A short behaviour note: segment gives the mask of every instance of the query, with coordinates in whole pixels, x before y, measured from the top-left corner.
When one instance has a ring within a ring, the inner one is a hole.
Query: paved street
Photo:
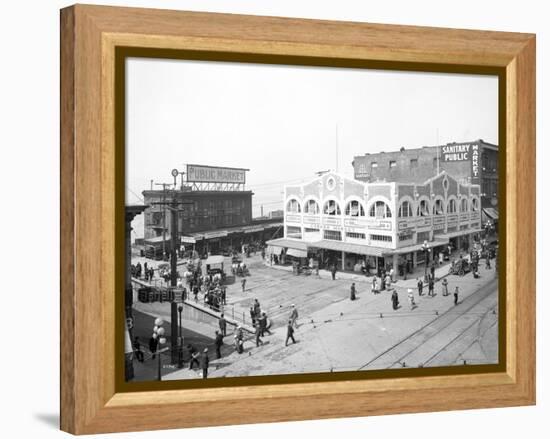
[[[446,298],[441,293],[441,282],[436,282],[435,297],[428,297],[426,287],[421,298],[414,287],[416,308],[411,310],[407,301],[407,288],[417,284],[415,279],[399,280],[394,285],[399,295],[400,307],[396,311],[392,309],[390,298],[391,292],[385,291],[373,296],[369,281],[356,281],[357,301],[349,300],[349,291],[352,280],[339,278],[335,281],[314,275],[300,276],[264,265],[257,256],[247,260],[251,272],[247,279],[245,293],[241,291],[240,277],[228,285],[228,300],[226,315],[242,313],[248,318],[248,310],[254,299],[258,299],[272,321],[272,334],[264,338],[264,345],[257,348],[252,335],[247,337],[244,354],[237,354],[232,348],[233,337],[227,335],[223,359],[211,361],[209,376],[237,376],[410,367],[467,364],[495,363],[498,359],[497,326],[498,305],[495,269],[486,270],[482,265],[479,279],[474,279],[471,273],[463,277],[447,275],[449,294]],[[297,343],[285,347],[286,324],[293,303],[299,310],[299,327],[295,333]],[[168,371],[164,379],[182,379],[199,376],[178,370],[173,372]],[[457,285],[460,292],[458,306],[454,305],[452,293]],[[436,273],[437,278],[448,272],[448,267],[440,267]]]

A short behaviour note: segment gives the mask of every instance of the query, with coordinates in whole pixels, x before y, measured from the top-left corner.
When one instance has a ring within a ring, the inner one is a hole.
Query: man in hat
[[[270,335],[272,335],[271,331],[268,328],[267,320],[267,316],[265,311],[262,311],[260,316],[259,321],[261,332],[261,336],[263,337],[266,331]]]
[[[458,303],[459,288],[457,285],[454,292],[454,305],[456,306]]]
[[[259,320],[258,322],[257,320],[254,326],[255,326],[255,334],[256,346],[259,347],[259,346],[264,344],[262,340],[261,339],[261,328]]]
[[[208,348],[204,348],[204,350],[201,356],[200,361],[200,366],[202,370],[202,378],[205,379],[207,378],[208,372],[209,361],[208,352]]]
[[[287,334],[285,342],[285,346],[289,345],[287,344],[290,338],[295,345],[296,342],[293,335],[294,334],[294,330],[292,320],[290,320],[288,321],[287,330]]]
[[[220,330],[222,336],[226,336],[228,334],[226,333],[227,327],[227,322],[225,318],[223,313],[222,313],[218,321]]]
[[[419,278],[417,278],[417,282],[418,294],[420,296],[422,296],[423,290],[423,281]]]

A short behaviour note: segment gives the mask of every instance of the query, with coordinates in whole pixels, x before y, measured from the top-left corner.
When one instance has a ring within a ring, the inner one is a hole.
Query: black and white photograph
[[[143,58],[125,59],[125,138],[126,280],[125,313],[125,379],[131,382],[182,380],[499,364],[499,355],[499,123],[499,78],[491,75],[444,73]]]

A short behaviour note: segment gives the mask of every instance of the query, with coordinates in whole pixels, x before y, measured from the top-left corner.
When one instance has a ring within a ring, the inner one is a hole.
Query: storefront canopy
[[[498,221],[499,217],[498,212],[495,208],[485,208],[484,207],[483,212],[485,215],[485,216],[494,221]]]
[[[282,253],[283,249],[283,247],[271,245],[268,245],[267,249],[267,253],[268,255],[272,254],[279,255]]]
[[[289,248],[287,251],[287,256],[292,256],[298,258],[307,258],[307,251],[305,250],[301,250]]]
[[[383,256],[383,254],[388,253],[390,250],[386,248],[363,245],[358,244],[346,243],[340,241],[323,240],[311,243],[307,243],[308,250],[313,248],[330,250],[363,255],[374,256]]]
[[[399,248],[393,250],[387,251],[387,254],[402,254],[409,253],[422,250],[423,243],[421,243]],[[449,240],[446,235],[443,237],[438,235],[438,238],[428,242],[429,247],[432,248],[448,244]],[[465,232],[461,232],[462,234]]]
[[[307,250],[307,245],[304,241],[285,238],[280,238],[278,239],[270,240],[266,242],[269,245],[274,246],[291,249],[302,250]]]

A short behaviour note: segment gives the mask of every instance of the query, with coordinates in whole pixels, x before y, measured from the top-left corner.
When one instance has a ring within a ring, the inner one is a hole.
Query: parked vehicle
[[[458,259],[452,262],[449,269],[449,273],[452,274],[462,276],[471,271],[472,270],[472,266],[468,260],[463,258]]]
[[[213,256],[209,256],[204,263],[206,269],[206,273],[213,276],[220,275],[222,281],[225,281],[226,276],[224,266],[224,257],[220,255],[215,255]]]

